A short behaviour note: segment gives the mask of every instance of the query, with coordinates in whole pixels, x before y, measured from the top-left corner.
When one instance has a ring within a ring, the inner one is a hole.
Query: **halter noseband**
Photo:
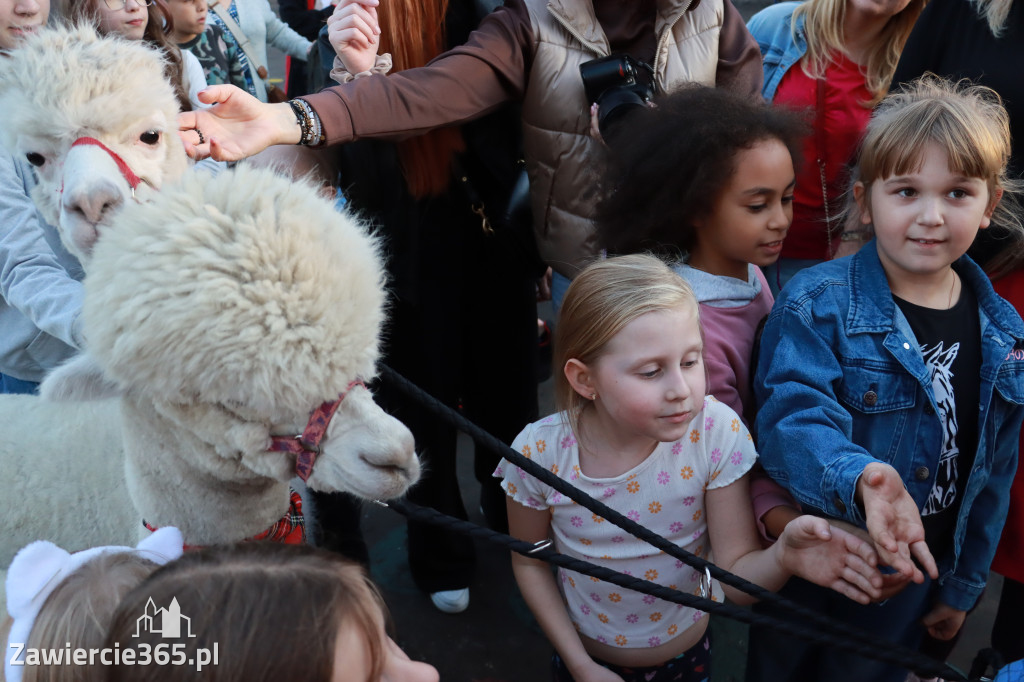
[[[88,145],[97,146],[108,154],[114,162],[131,189],[133,198],[135,195],[135,191],[139,184],[147,181],[135,174],[122,157],[99,140],[92,137],[85,136],[77,138],[72,144],[71,148],[78,146]],[[63,186],[60,191],[63,192]]]
[[[343,400],[353,387],[366,385],[360,380],[356,380],[349,383],[345,390],[336,400],[325,402],[313,411],[302,434],[295,436],[272,436],[269,451],[274,452],[284,452],[296,455],[296,473],[301,480],[306,481],[312,473],[316,458],[321,452],[320,443],[326,434],[329,423]]]

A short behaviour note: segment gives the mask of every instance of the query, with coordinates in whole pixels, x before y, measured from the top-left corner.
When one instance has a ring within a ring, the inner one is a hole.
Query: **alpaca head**
[[[34,165],[40,182],[33,197],[46,220],[59,227],[66,247],[82,260],[86,259],[97,237],[121,207],[145,196],[185,171],[189,162],[176,135],[178,106],[172,89],[165,79],[162,55],[138,41],[100,37],[92,27],[84,25],[40,30],[0,61],[0,111],[4,111],[0,140],[10,152]]]
[[[348,390],[352,381],[374,377],[380,331],[385,319],[385,279],[379,246],[351,216],[337,212],[312,186],[278,176],[271,171],[241,167],[215,177],[190,173],[145,204],[129,204],[117,215],[93,251],[82,316],[94,374],[119,391],[143,395],[155,408],[187,429],[188,423],[224,424],[203,437],[225,456],[237,455],[244,466],[261,475],[286,479],[294,468],[294,456],[268,452],[269,436],[301,434],[312,409]],[[367,390],[358,387],[349,391],[331,425],[309,482],[312,487],[380,496],[400,495],[419,475],[409,430],[375,406]]]

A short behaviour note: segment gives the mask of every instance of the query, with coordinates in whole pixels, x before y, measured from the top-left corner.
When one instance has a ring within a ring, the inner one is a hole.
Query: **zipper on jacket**
[[[689,9],[693,4],[694,0],[688,0],[686,3],[668,23],[662,33],[658,38],[654,62],[652,66],[654,70],[654,85],[657,90],[664,93],[664,89],[658,82],[659,76],[658,69],[660,56],[667,46],[668,37],[674,26]],[[599,57],[607,56],[583,38],[570,22],[555,11],[549,4],[546,8],[551,16],[581,44]]]
[[[659,56],[666,50],[667,46],[668,38],[674,26],[689,9],[693,4],[693,0],[688,0],[681,10],[667,24],[662,34],[658,36],[657,47],[653,66],[654,72],[654,83],[656,90],[664,94],[665,90],[658,82],[659,78]]]

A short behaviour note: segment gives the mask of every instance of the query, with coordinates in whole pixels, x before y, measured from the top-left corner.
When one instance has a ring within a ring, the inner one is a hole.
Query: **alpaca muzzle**
[[[84,145],[90,145],[99,147],[111,157],[123,177],[131,189],[133,198],[135,198],[135,192],[138,185],[144,182],[148,182],[136,174],[123,158],[101,141],[95,138],[87,136],[77,138],[72,144],[71,148]],[[61,190],[63,193],[63,185]]]
[[[304,483],[312,473],[316,458],[322,453],[321,443],[327,431],[330,421],[347,394],[354,386],[366,386],[361,380],[353,380],[336,400],[325,402],[313,411],[302,434],[295,436],[272,436],[269,451],[296,454],[296,474]]]

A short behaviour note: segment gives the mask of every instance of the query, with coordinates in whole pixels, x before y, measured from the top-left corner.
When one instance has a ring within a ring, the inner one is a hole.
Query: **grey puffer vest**
[[[595,15],[591,3],[574,0],[525,0],[533,29],[535,51],[523,105],[524,152],[531,185],[531,199],[539,249],[543,259],[557,271],[570,277],[598,253],[594,238],[593,216],[597,200],[597,174],[600,162],[600,143],[589,137],[589,109],[579,71],[580,63],[611,54],[608,40]],[[703,0],[691,11],[686,11],[695,0],[675,0],[660,7],[655,26],[657,45],[654,65],[658,93],[668,92],[687,81],[715,86],[719,41],[724,15],[723,0]]]

